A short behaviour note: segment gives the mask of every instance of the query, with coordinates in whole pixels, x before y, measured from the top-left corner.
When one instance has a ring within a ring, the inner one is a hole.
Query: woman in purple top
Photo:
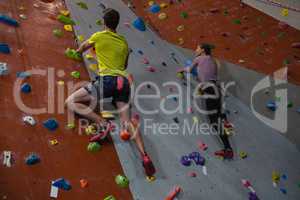
[[[214,153],[216,156],[220,156],[226,159],[233,159],[233,152],[229,141],[228,136],[224,131],[222,123],[223,119],[226,123],[226,115],[222,113],[222,93],[217,83],[218,71],[218,67],[215,60],[211,54],[211,45],[207,44],[201,44],[203,45],[198,45],[196,51],[195,50],[196,57],[193,62],[193,64],[189,67],[179,70],[179,72],[186,72],[191,73],[192,69],[196,67],[198,72],[198,80],[201,85],[200,89],[207,96],[205,99],[206,109],[210,125],[218,132],[221,139],[225,148],[221,150]]]

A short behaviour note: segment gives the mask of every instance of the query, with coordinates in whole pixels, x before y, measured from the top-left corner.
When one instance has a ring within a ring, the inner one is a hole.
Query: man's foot
[[[148,177],[152,177],[155,173],[156,171],[152,161],[151,161],[150,157],[146,154],[144,156],[143,154],[143,159],[142,163],[145,171],[145,173]]]
[[[231,150],[233,149],[227,149],[223,150],[217,151],[215,153],[215,156],[222,157],[220,158],[227,159],[233,159],[234,155],[233,151]]]

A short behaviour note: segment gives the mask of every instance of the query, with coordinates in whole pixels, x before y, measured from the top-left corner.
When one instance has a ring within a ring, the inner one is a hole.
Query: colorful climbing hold
[[[287,17],[289,14],[289,10],[285,8],[281,10],[281,14],[283,17]]]
[[[36,123],[35,119],[31,116],[27,115],[28,116],[24,116],[22,119],[24,123],[32,126],[36,125]]]
[[[159,19],[162,20],[168,19],[166,18],[168,17],[166,13],[160,13],[158,16]]]
[[[243,159],[247,158],[248,156],[246,152],[242,151],[239,153],[240,158]]]
[[[184,43],[184,39],[183,38],[179,38],[178,40],[178,44],[181,45],[185,44]]]
[[[101,145],[99,143],[95,142],[92,142],[88,144],[87,149],[89,152],[95,152],[100,150],[101,149]]]
[[[82,188],[86,188],[88,185],[88,181],[85,179],[81,179],[80,182],[80,187]]]
[[[69,25],[67,24],[71,25],[75,25],[75,22],[70,18],[66,16],[60,14],[60,15],[57,16],[57,20],[66,25]]]
[[[115,177],[115,181],[118,186],[123,188],[128,187],[129,183],[129,181],[127,177],[126,176],[118,175]]]
[[[0,43],[0,53],[9,54],[10,53],[10,49],[8,44],[2,43]]]
[[[80,78],[80,72],[78,71],[72,71],[71,74],[72,77],[78,79]]]
[[[233,23],[239,25],[241,24],[241,20],[239,19],[235,19],[234,18]]]
[[[273,101],[269,101],[266,106],[266,107],[272,111],[275,111],[277,108],[277,106],[275,102]]]
[[[186,19],[188,18],[188,13],[186,12],[181,12],[180,14],[181,18]]]
[[[33,153],[31,154],[25,159],[25,163],[28,165],[32,165],[36,164],[40,162],[40,159],[38,155]]]
[[[185,27],[184,25],[181,25],[177,27],[177,31],[180,32],[184,31]]]
[[[67,191],[71,189],[71,185],[70,185],[69,181],[68,181],[63,178],[60,178],[58,179],[54,181],[53,181],[52,185],[59,188]]]
[[[59,38],[63,36],[63,33],[61,29],[55,29],[54,28],[53,33],[54,36]]]
[[[51,118],[43,122],[43,126],[49,130],[50,131],[55,131],[58,127],[58,122],[53,118]]]
[[[132,24],[136,29],[143,32],[144,31],[146,31],[146,27],[144,22],[142,18],[138,17]]]
[[[65,54],[68,58],[78,61],[82,61],[82,57],[80,53],[79,53],[74,49],[67,48],[65,52]]]
[[[115,200],[117,199],[113,196],[112,195],[105,197],[104,200]]]
[[[70,14],[71,13],[67,10],[60,10],[59,12],[60,14],[66,16],[67,18]]]
[[[64,25],[64,30],[70,32],[74,31],[73,30],[72,26],[70,25]]]
[[[182,156],[180,161],[182,165],[186,166],[190,166],[191,164],[191,160],[188,156],[184,155],[185,156]]]
[[[58,144],[58,140],[56,139],[52,139],[54,140],[50,140],[49,143],[51,146],[54,146]]]
[[[155,14],[156,13],[160,12],[161,8],[158,4],[153,4],[152,7],[151,5],[149,10],[150,12]]]
[[[83,9],[86,9],[87,11],[88,8],[87,4],[83,2],[77,2],[76,4]]]
[[[96,21],[96,25],[100,25],[99,26],[103,25],[103,23],[101,19],[99,19]]]
[[[31,92],[31,88],[30,84],[26,83],[24,83],[23,85],[22,83],[21,90],[23,93],[30,93]]]
[[[0,62],[0,76],[7,75],[9,74],[9,71],[7,63],[4,63]]]

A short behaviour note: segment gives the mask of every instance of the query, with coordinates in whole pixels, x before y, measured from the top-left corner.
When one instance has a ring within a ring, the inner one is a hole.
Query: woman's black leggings
[[[231,146],[229,141],[228,136],[224,131],[224,129],[222,123],[222,119],[226,119],[226,115],[222,113],[222,94],[219,87],[214,83],[213,84],[209,86],[204,89],[204,94],[213,96],[205,99],[206,109],[208,111],[213,111],[215,110],[217,112],[209,113],[208,116],[209,122],[214,128],[216,132],[218,132],[224,146],[224,149],[231,149]]]

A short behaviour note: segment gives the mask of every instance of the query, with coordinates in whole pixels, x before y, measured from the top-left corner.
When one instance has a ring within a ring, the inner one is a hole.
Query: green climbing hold
[[[106,200],[115,200],[117,199],[113,196],[112,195],[108,196],[105,198],[103,199]]]
[[[100,150],[101,149],[101,145],[99,143],[95,142],[92,142],[88,144],[87,150],[90,152],[95,152]]]
[[[80,72],[76,71],[72,71],[74,72],[71,72],[71,76],[74,78],[79,79],[80,77]]]
[[[188,13],[186,12],[181,12],[180,16],[182,17],[180,18],[187,19],[188,17]]]
[[[289,101],[288,105],[286,106],[289,108],[293,107],[293,102]]]
[[[286,59],[283,61],[283,65],[287,65],[291,63],[290,62],[288,59]]]
[[[286,33],[284,32],[280,32],[277,34],[277,38],[280,39],[284,37]]]
[[[88,7],[86,3],[82,2],[77,2],[76,4],[79,6],[83,9],[89,10],[88,9]]]
[[[61,29],[55,29],[54,28],[53,33],[54,36],[59,38],[63,36],[63,33]]]
[[[233,23],[239,25],[241,24],[241,20],[239,19],[235,19],[234,18]]]
[[[76,50],[74,49],[67,48],[65,52],[65,54],[68,58],[79,61],[82,61],[82,57],[80,53],[76,52]]]
[[[123,188],[128,187],[129,183],[129,181],[127,177],[120,175],[118,175],[115,177],[115,181],[118,186]]]
[[[103,23],[101,19],[100,19],[96,21],[96,24],[100,26],[104,24]]]
[[[57,20],[66,25],[75,25],[75,22],[70,18],[63,15],[58,15],[57,18]]]

